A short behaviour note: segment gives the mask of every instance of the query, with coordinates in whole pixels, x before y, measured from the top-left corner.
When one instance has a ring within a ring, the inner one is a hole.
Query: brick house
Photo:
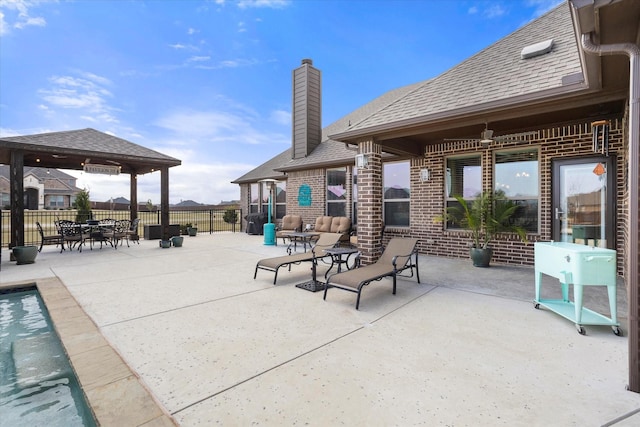
[[[77,179],[74,177],[59,170],[51,168],[25,167],[23,172],[24,178],[23,184],[24,190],[24,205],[26,209],[34,210],[43,209],[67,209],[72,206],[76,196],[81,190],[76,185]],[[9,209],[10,201],[10,165],[0,165],[0,201],[2,209]]]
[[[462,194],[470,200],[481,190],[505,189],[508,196],[522,206],[520,222],[528,229],[529,244],[505,234],[494,246],[494,260],[500,263],[533,265],[533,242],[540,240],[574,240],[573,225],[592,233],[577,241],[618,249],[622,274],[628,214],[626,181],[628,172],[629,72],[628,59],[623,56],[603,58],[585,53],[578,33],[588,20],[585,11],[575,7],[574,2],[561,5],[437,77],[390,91],[328,126],[321,129],[321,74],[307,58],[293,73],[293,124],[292,147],[234,181],[241,187],[241,207],[248,212],[266,211],[268,192],[261,179],[276,179],[275,208],[277,222],[285,213],[300,214],[308,224],[320,215],[345,215],[353,218],[366,261],[376,259],[382,239],[401,234],[420,238],[420,252],[430,255],[468,257],[468,234],[432,220],[453,202],[453,194]],[[602,27],[599,38],[637,37],[640,4],[623,0],[609,13],[626,15],[628,29],[621,35]],[[301,187],[311,190],[311,206],[301,205],[297,197]],[[571,186],[585,187],[560,190],[559,176],[566,176]],[[359,154],[367,160],[367,167],[356,168],[354,158]],[[601,164],[608,173],[597,175],[592,171]]]
[[[630,390],[640,392],[639,249],[640,79],[640,2],[632,0],[600,1],[570,0],[436,77],[386,93],[326,127],[321,129],[321,74],[308,59],[293,71],[292,147],[234,181],[240,185],[242,210],[265,213],[269,195],[261,179],[277,179],[276,221],[286,213],[301,214],[305,223],[312,223],[318,215],[347,215],[357,227],[358,243],[365,264],[377,260],[382,243],[394,235],[420,238],[419,251],[430,256],[469,257],[469,235],[464,230],[434,221],[460,194],[469,202],[481,191],[504,190],[508,197],[521,206],[516,220],[527,229],[528,243],[521,242],[515,235],[504,234],[493,244],[494,262],[515,265],[534,265],[533,244],[537,241],[566,241],[616,249],[618,256],[618,272],[625,280],[629,305]]]

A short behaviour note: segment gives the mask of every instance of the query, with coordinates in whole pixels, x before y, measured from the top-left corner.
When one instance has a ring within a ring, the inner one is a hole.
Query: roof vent
[[[523,48],[521,52],[521,58],[526,59],[542,55],[552,51],[554,39],[550,39],[545,41],[530,45]]]

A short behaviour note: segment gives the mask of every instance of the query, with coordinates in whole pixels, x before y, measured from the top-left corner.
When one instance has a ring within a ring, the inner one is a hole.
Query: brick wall
[[[551,240],[551,186],[552,160],[596,155],[592,150],[592,134],[590,122],[563,126],[541,130],[537,135],[527,136],[526,141],[494,143],[488,148],[482,147],[479,143],[470,141],[450,142],[428,146],[425,157],[411,159],[411,229],[387,228],[385,232],[385,241],[394,236],[411,235],[420,239],[419,248],[421,253],[431,255],[467,258],[469,248],[469,234],[463,231],[447,231],[442,223],[433,220],[444,211],[445,157],[452,155],[479,153],[482,157],[482,177],[484,189],[491,189],[493,185],[493,155],[496,150],[515,148],[537,147],[539,151],[540,195],[540,233],[528,235],[528,243],[520,242],[517,235],[502,234],[493,242],[495,263],[522,265],[533,265],[533,242]],[[625,203],[626,149],[623,143],[623,122],[612,119],[609,135],[609,154],[615,157],[617,166],[616,177],[616,232],[619,271],[621,272],[624,255],[624,226],[626,217]],[[420,182],[419,173],[424,167],[430,170],[430,181]]]
[[[287,183],[287,214],[292,214],[301,215],[304,223],[314,225],[317,217],[325,215],[326,207],[326,174],[324,169],[312,169],[310,170],[289,172]],[[298,193],[301,185],[308,185],[311,189],[311,206],[299,206],[298,199]]]

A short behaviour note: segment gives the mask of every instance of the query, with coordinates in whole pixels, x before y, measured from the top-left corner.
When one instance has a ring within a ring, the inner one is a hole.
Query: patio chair
[[[109,243],[113,248],[114,244],[114,229],[116,220],[108,218],[99,220],[97,224],[93,224],[89,229],[90,247],[92,251],[94,241],[95,242],[100,242],[100,249],[102,249],[103,243]]]
[[[133,241],[139,244],[139,240],[138,227],[140,219],[139,218],[135,218],[134,220],[130,222],[130,225],[128,230],[126,230],[126,235],[125,237],[127,241],[127,245],[129,246],[129,240]]]
[[[406,238],[392,238],[379,259],[375,263],[332,275],[328,277],[323,297],[326,301],[327,292],[329,288],[336,288],[352,292],[357,293],[356,310],[358,310],[361,296],[362,288],[374,281],[378,281],[386,277],[391,277],[393,281],[393,294],[396,295],[396,279],[403,270],[410,270],[410,275],[405,275],[401,277],[413,277],[415,267],[415,273],[418,283],[420,283],[418,264],[418,256],[417,245],[418,239]]]
[[[59,231],[56,220],[56,229],[59,233],[52,235],[45,235],[43,228],[40,223],[36,221],[36,225],[41,238],[41,243],[38,252],[41,252],[43,245],[48,244],[54,244],[57,246],[58,244],[62,245],[64,249],[62,236]]]
[[[64,250],[64,242],[68,245],[70,252],[78,244],[78,250],[81,252],[86,239],[89,238],[89,233],[83,229],[82,224],[67,220],[60,220],[59,224],[63,241],[61,252]]]
[[[258,269],[261,269],[274,272],[275,274],[273,283],[275,286],[277,279],[278,269],[286,264],[290,268],[292,264],[298,264],[305,261],[318,262],[316,260],[331,256],[323,251],[326,249],[334,247],[338,244],[341,234],[335,233],[323,233],[318,239],[311,251],[302,253],[297,253],[290,255],[268,258],[259,260],[256,266],[254,274],[254,279],[256,279]]]
[[[282,237],[283,244],[286,244],[286,240],[288,237],[288,233],[295,232],[302,232],[303,222],[301,215],[290,215],[292,214],[283,216],[280,228],[276,232],[276,237],[275,241],[277,246],[277,239]]]
[[[127,247],[130,247],[129,242],[129,233],[131,229],[131,221],[127,219],[123,220],[119,220],[115,221],[113,232],[113,238],[115,245],[116,250],[119,243],[121,247],[125,239],[127,242]]]

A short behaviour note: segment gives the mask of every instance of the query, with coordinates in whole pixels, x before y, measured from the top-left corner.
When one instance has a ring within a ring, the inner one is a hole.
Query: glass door
[[[566,160],[558,160],[553,162],[552,209],[552,232],[553,240],[606,248],[615,249],[614,221],[615,213],[615,168],[613,158],[595,156],[594,157]]]

